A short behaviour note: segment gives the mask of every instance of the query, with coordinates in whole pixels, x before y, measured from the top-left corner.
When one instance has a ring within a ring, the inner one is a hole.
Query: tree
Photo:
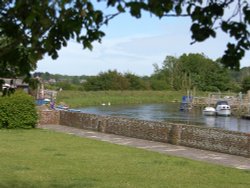
[[[84,82],[84,87],[86,91],[92,90],[96,91],[101,90],[127,90],[129,87],[129,81],[120,73],[115,70],[113,71],[110,70],[106,72],[102,72],[97,76],[87,78],[85,84]]]
[[[193,43],[203,41],[210,37],[216,37],[216,33],[218,28],[229,35],[235,41],[228,43],[226,51],[222,58],[222,62],[228,67],[238,69],[240,60],[244,55],[245,51],[250,49],[249,31],[250,19],[250,3],[246,0],[238,0],[236,4],[234,0],[191,0],[187,1],[181,0],[107,0],[108,1],[99,0],[95,3],[105,2],[108,7],[117,9],[113,14],[106,15],[103,10],[96,10],[91,0],[69,0],[65,1],[59,0],[4,0],[0,2],[0,39],[8,40],[7,44],[0,47],[0,54],[1,64],[5,63],[11,67],[16,67],[19,72],[24,73],[34,69],[38,60],[42,58],[46,54],[50,56],[55,60],[58,56],[58,52],[63,46],[67,46],[67,43],[71,38],[82,44],[84,48],[92,49],[92,42],[96,41],[100,41],[104,34],[101,29],[102,25],[106,24],[112,19],[120,14],[129,11],[132,16],[140,19],[142,11],[146,11],[160,18],[167,17],[181,17],[185,16],[191,18],[192,22],[190,29],[192,34]],[[230,15],[226,11],[230,7],[235,7],[235,11]],[[15,56],[6,55],[10,53]],[[18,63],[14,60],[18,59]],[[21,52],[17,49],[22,49]],[[0,73],[3,74],[1,69]]]
[[[184,83],[186,87],[189,84],[185,84],[187,80],[186,81],[187,75],[182,73],[184,72],[183,71],[180,63],[178,58],[171,56],[167,56],[164,61],[163,64],[162,69],[164,73],[165,71],[165,75],[169,75],[167,77],[168,83],[170,83],[172,89],[178,90],[183,89],[183,85]],[[182,82],[184,81],[185,83]]]
[[[179,59],[180,63],[181,63],[180,67],[182,68],[182,71],[188,74],[191,80],[193,86],[194,86],[198,89],[205,91],[216,91],[220,90],[225,91],[229,89],[229,85],[230,79],[229,75],[228,70],[224,68],[219,64],[208,58],[203,54],[183,54]]]
[[[131,73],[127,73],[123,76],[128,80],[129,84],[128,89],[131,90],[144,90],[149,89],[146,83],[143,79],[136,75]]]
[[[161,68],[156,64],[154,64],[154,69],[155,69],[153,74],[151,75],[150,80],[150,87],[154,90],[166,90],[170,88],[170,83],[168,81],[168,75],[169,77],[168,71],[165,70]]]
[[[230,79],[229,75],[228,70],[216,62],[208,58],[203,54],[183,54],[178,58],[170,56],[166,57],[161,68],[157,68],[155,73],[153,74],[152,78],[158,78],[164,86],[167,82],[170,85],[171,89],[178,90],[188,90],[194,88],[205,91],[216,91],[220,90],[224,91],[230,89]]]
[[[246,91],[250,90],[250,76],[248,76],[244,78],[242,82],[242,87],[244,92],[248,92]]]
[[[30,56],[29,55],[30,51],[29,53],[28,49],[19,44],[20,45],[15,45],[13,40],[9,38],[5,37],[0,37],[0,76],[3,77],[11,77],[13,78],[24,75],[28,75],[29,77],[29,71],[34,70],[36,66],[36,62],[30,58],[32,57]]]
[[[11,66],[9,67],[17,67],[21,69],[26,66],[27,68],[22,74],[27,74],[34,69],[37,61],[43,57],[46,53],[54,59],[58,58],[58,52],[62,46],[66,46],[69,39],[74,39],[78,42],[83,44],[84,48],[92,48],[91,43],[96,40],[99,41],[104,34],[100,29],[100,25],[104,24],[103,14],[100,10],[95,10],[91,2],[86,0],[82,1],[76,0],[60,1],[62,0],[46,0],[42,1],[38,0],[5,0],[0,2],[0,39],[12,41],[3,46],[1,45],[0,51],[1,67],[3,63]],[[24,52],[19,52],[17,48],[22,48]],[[17,64],[16,60],[20,60],[20,63]],[[24,61],[28,59],[31,61]],[[1,74],[3,74],[1,69]]]

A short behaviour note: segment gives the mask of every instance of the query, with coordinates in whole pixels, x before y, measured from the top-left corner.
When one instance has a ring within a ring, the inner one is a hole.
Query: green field
[[[223,167],[165,155],[144,150],[111,144],[104,142],[87,139],[61,133],[56,133],[51,131],[38,129],[24,130],[12,130],[0,129],[0,140],[1,144],[0,151],[0,188],[9,187],[22,188],[36,187],[40,188],[47,187],[82,187],[113,188],[131,187],[136,188],[140,187],[145,188],[159,187],[179,188],[183,187],[188,188],[225,188],[250,187],[250,171],[241,170]]]
[[[78,107],[99,105],[103,103],[107,103],[109,102],[112,104],[129,104],[152,103],[163,103],[177,101],[175,102],[181,101],[183,95],[187,95],[185,91],[93,91],[89,92],[73,91],[61,91],[63,92],[58,92],[57,100],[57,104],[58,103],[62,102],[67,104],[71,107]],[[199,93],[199,95],[207,96],[208,95],[204,92],[205,93]]]

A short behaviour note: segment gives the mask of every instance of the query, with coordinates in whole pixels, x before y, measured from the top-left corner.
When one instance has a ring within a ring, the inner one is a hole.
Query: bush
[[[153,90],[161,91],[162,90],[166,90],[170,88],[168,87],[170,87],[166,81],[162,80],[157,80],[153,79],[155,80],[151,80],[150,85]]]
[[[250,90],[250,76],[246,77],[245,77],[242,82],[242,86],[243,92],[248,92],[246,91]]]
[[[27,94],[22,91],[18,91],[13,94],[13,95],[0,98],[0,128],[34,128],[37,122],[38,118],[38,117],[35,106],[35,102],[33,98]]]

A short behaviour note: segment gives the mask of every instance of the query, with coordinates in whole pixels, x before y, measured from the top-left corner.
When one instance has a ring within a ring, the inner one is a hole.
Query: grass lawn
[[[183,188],[203,188],[207,187],[216,188],[225,188],[250,187],[250,171],[233,169],[175,157],[171,157],[158,153],[97,141],[66,134],[53,132],[48,130],[35,129],[31,130],[12,130],[0,129],[0,188],[9,187],[14,188],[23,187],[27,188],[32,187],[93,187],[117,188],[130,187],[136,188],[138,187],[147,188]]]

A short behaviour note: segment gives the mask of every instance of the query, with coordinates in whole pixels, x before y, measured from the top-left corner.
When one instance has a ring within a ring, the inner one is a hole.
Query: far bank
[[[83,91],[60,91],[57,96],[56,103],[64,103],[68,105],[72,108],[82,107],[87,106],[93,106],[111,103],[112,104],[129,104],[158,103],[177,102],[181,102],[183,96],[187,95],[187,91],[87,91],[89,92]],[[197,92],[192,94],[193,96],[198,95],[196,96],[206,97],[208,94],[208,92]]]

